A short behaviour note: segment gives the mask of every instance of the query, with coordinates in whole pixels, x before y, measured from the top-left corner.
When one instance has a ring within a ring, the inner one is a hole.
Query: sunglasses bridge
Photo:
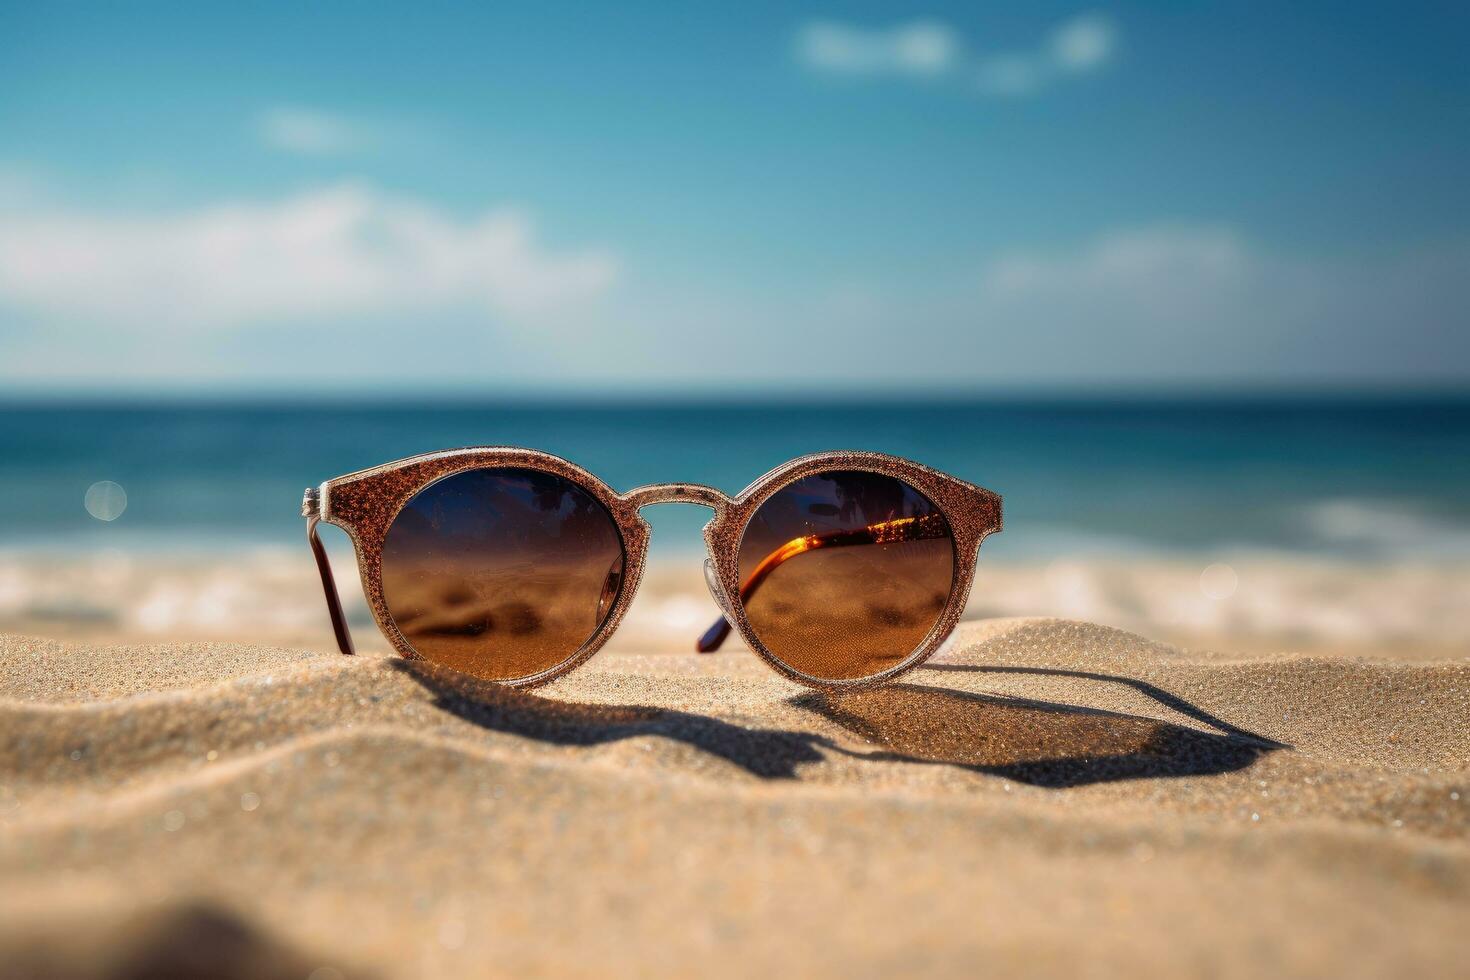
[[[675,484],[656,484],[635,488],[621,496],[639,510],[647,506],[666,503],[685,504],[708,507],[718,514],[735,502],[718,489],[704,485],[679,483]],[[711,631],[722,626],[727,633],[732,627],[733,617],[728,599],[719,581],[712,561],[707,558],[704,562],[704,576],[706,584],[712,598],[721,612],[721,616]],[[703,637],[695,646],[702,652]]]
[[[622,499],[638,509],[655,504],[670,503],[688,504],[708,507],[717,512],[733,504],[732,499],[716,488],[698,484],[677,483],[673,484],[654,484],[636,488],[622,495]]]

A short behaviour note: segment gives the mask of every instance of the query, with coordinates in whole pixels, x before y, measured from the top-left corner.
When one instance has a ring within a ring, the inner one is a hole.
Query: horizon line
[[[0,394],[0,406],[237,405],[256,407],[303,405],[376,405],[463,406],[490,405],[544,407],[551,403],[572,406],[644,405],[919,404],[967,403],[1152,402],[1270,401],[1278,402],[1470,400],[1470,381],[1429,383],[1366,381],[1161,382],[1156,381],[1068,383],[1034,382],[1003,385],[814,385],[766,384],[645,387],[629,384],[567,386],[539,385],[503,386],[491,391],[472,385],[427,386],[391,383],[328,384],[308,393],[286,384],[210,388],[191,384],[146,388],[134,385],[96,386],[74,385],[13,387]]]

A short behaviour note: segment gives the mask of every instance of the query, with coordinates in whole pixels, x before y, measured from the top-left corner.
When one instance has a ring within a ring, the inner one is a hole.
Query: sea
[[[992,559],[1285,552],[1351,559],[1458,559],[1470,556],[1470,397],[1241,397],[784,402],[609,401],[562,403],[201,401],[197,402],[0,402],[0,548],[184,550],[301,540],[301,491],[336,475],[427,451],[478,444],[539,448],[577,462],[619,491],[655,482],[701,482],[733,494],[785,459],[834,448],[876,450],[923,462],[1003,494],[1007,529],[985,545]],[[707,510],[671,505],[648,510],[656,555],[697,551]],[[94,515],[85,505],[88,489],[105,480],[122,487],[126,507]]]
[[[1400,656],[1470,656],[1470,397],[1146,397],[1080,398],[824,400],[381,401],[195,400],[0,403],[0,631],[112,641],[199,638],[329,647],[332,642],[299,513],[303,489],[339,475],[431,450],[478,445],[530,446],[573,460],[619,491],[658,482],[701,482],[733,494],[787,459],[822,450],[878,450],[926,463],[1004,495],[1006,528],[983,546],[967,616],[1056,616],[1099,623],[1184,645],[1226,650],[1320,649]],[[685,649],[718,613],[700,575],[706,509],[673,503],[644,510],[653,530],[650,569],[616,640],[632,650]],[[362,597],[346,535],[330,528],[325,535],[359,644],[378,636]]]

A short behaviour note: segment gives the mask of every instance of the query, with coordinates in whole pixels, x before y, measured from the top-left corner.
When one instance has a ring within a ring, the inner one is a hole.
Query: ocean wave
[[[1413,560],[1399,556],[1349,560],[1238,547],[1181,555],[1126,555],[1101,549],[1045,560],[1006,558],[986,548],[978,568],[968,614],[972,616],[1057,616],[1094,621],[1180,642],[1231,645],[1337,645],[1423,649],[1426,654],[1470,646],[1470,560]],[[107,551],[90,554],[0,551],[0,631],[107,640],[221,639],[329,648],[332,642],[315,568],[308,555],[271,547],[205,556],[166,556]],[[615,639],[617,647],[648,651],[685,650],[719,613],[704,586],[699,560],[654,560]],[[385,648],[364,601],[350,548],[337,546],[331,552],[338,582],[357,640],[363,649]]]
[[[1303,525],[1323,548],[1362,551],[1388,556],[1431,558],[1470,558],[1470,526],[1431,514],[1402,503],[1378,499],[1338,498],[1321,501],[1303,508],[1301,514]]]

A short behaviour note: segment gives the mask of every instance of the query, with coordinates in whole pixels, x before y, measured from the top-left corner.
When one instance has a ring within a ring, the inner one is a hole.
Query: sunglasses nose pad
[[[719,581],[716,569],[712,560],[707,558],[704,562],[704,575],[707,587],[716,604],[727,619],[733,618],[723,589]]]
[[[611,563],[601,591],[597,612],[597,617],[599,624],[604,619],[619,594],[623,575],[623,561],[621,555]]]
[[[699,639],[696,644],[696,651],[702,653],[711,653],[718,649],[733,628],[733,618],[724,590],[720,585],[714,564],[710,559],[705,559],[704,572],[707,587],[716,604],[723,613]]]

